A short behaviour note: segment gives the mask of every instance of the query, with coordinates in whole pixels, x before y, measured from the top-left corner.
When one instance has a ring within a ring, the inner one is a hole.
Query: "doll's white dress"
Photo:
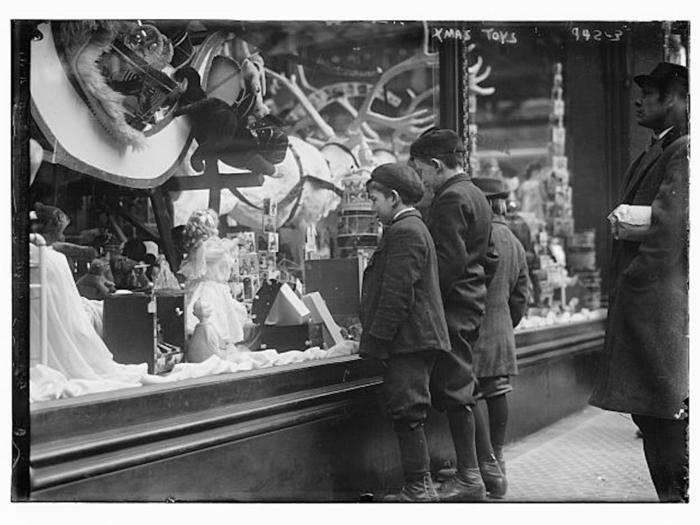
[[[191,335],[199,321],[193,313],[193,306],[197,300],[202,299],[212,308],[212,314],[209,320],[228,345],[242,341],[244,337],[243,328],[248,319],[245,306],[234,299],[228,282],[235,265],[237,254],[237,243],[231,240],[211,237],[192,250],[178,272],[187,278],[185,285],[186,315],[186,332]]]
[[[30,299],[30,399],[38,400],[78,395],[91,392],[138,386],[147,372],[147,364],[127,365],[116,363],[111,353],[97,332],[80,296],[65,256],[47,246],[44,259],[47,275],[45,284],[47,295],[47,363],[41,363],[40,299]],[[39,249],[30,243],[30,262],[35,263],[39,257]],[[37,270],[33,269],[32,282],[37,282]]]

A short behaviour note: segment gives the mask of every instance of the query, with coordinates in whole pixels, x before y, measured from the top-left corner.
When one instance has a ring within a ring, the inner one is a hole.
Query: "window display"
[[[440,86],[440,46],[460,36],[462,132],[467,144],[465,160],[472,174],[503,179],[511,191],[510,225],[527,250],[534,292],[530,312],[517,328],[521,330],[600,317],[600,276],[595,266],[594,241],[574,228],[566,146],[566,92],[563,85],[563,66],[555,49],[541,56],[537,46],[513,31],[499,41],[480,30],[458,32],[431,22],[240,22],[182,21],[55,21],[36,24],[42,38],[32,41],[32,141],[44,150],[44,160],[29,191],[38,213],[41,199],[51,198],[71,217],[68,239],[89,254],[69,264],[89,322],[116,364],[148,363],[131,385],[148,384],[352,354],[359,334],[356,313],[348,310],[360,297],[338,301],[332,294],[361,289],[361,275],[383,231],[364,190],[369,174],[378,164],[407,161],[409,144],[440,121],[440,101],[454,87]],[[52,361],[36,376],[38,400],[94,391],[73,384],[86,379]],[[125,314],[139,311],[145,322],[134,355],[122,352]],[[342,266],[322,265],[328,259],[356,259],[340,273],[353,283],[318,284]],[[280,321],[298,315],[295,305],[314,304],[314,323],[306,316],[291,324]],[[179,297],[183,304],[164,306],[165,296]],[[182,340],[167,335],[183,330]],[[520,73],[528,82],[513,82]]]
[[[474,28],[471,33],[508,34],[508,38],[478,46],[478,51],[487,67],[482,75],[479,71],[481,60],[465,71],[475,80],[463,83],[470,96],[465,97],[465,115],[468,132],[468,152],[473,173],[503,180],[510,189],[510,210],[508,216],[510,227],[526,248],[532,283],[531,308],[515,330],[520,331],[605,317],[605,311],[600,309],[600,277],[595,265],[595,239],[582,251],[576,241],[591,232],[576,232],[573,218],[571,177],[566,154],[566,94],[564,83],[563,49],[556,35],[549,39],[550,47],[544,44],[549,27],[539,29],[526,24],[511,24],[508,31],[499,32],[489,28]],[[485,75],[490,88],[474,87],[474,83],[482,81]],[[581,267],[580,259],[585,253],[593,261]]]
[[[313,338],[308,327],[294,350],[279,342],[281,353],[270,345],[272,327],[284,328],[294,297],[303,295],[303,260],[333,256],[344,246],[351,249],[340,256],[358,256],[357,248],[373,248],[381,229],[368,206],[362,206],[363,173],[384,161],[404,156],[411,141],[435,123],[437,54],[429,49],[427,25],[419,23],[258,23],[244,30],[239,23],[190,24],[186,21],[58,21],[37,24],[38,37],[32,44],[32,75],[33,139],[46,151],[54,167],[40,171],[32,189],[35,195],[45,194],[60,202],[75,223],[69,233],[93,250],[75,276],[97,326],[106,323],[101,344],[116,363],[142,362],[149,368],[130,384],[148,384],[213,373],[209,359],[228,361],[212,369],[233,371],[353,353],[353,341],[345,342],[322,296],[303,296],[313,307],[330,337]],[[99,391],[99,385],[80,386],[84,376],[50,360],[51,373],[33,374],[35,400]],[[272,282],[291,283],[277,288],[277,299],[262,319],[251,312],[262,285]],[[58,88],[62,98],[59,118],[49,110],[49,91]],[[168,177],[162,193],[140,194],[132,189],[155,187]],[[165,307],[161,298],[175,294],[183,304]],[[309,341],[325,341],[326,350],[309,348]],[[158,248],[150,253],[143,247],[154,240]],[[185,331],[182,340],[172,340],[172,332]],[[97,124],[75,129],[86,118]],[[305,239],[298,243],[296,232],[305,232]],[[343,201],[340,218],[335,212]]]

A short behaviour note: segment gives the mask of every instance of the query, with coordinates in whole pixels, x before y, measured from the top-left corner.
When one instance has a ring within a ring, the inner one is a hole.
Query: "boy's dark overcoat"
[[[517,374],[517,368],[513,327],[517,325],[526,311],[530,286],[525,251],[522,245],[509,228],[505,218],[495,216],[492,225],[492,237],[499,259],[497,270],[488,287],[485,316],[480,330],[479,337],[474,349],[474,360],[475,374],[477,378]]]
[[[362,287],[362,297],[360,319],[363,329],[360,350],[360,354],[386,359],[389,355],[430,350],[451,351],[440,292],[436,254],[432,238],[418,211],[411,210],[401,214],[386,230],[364,273]]]

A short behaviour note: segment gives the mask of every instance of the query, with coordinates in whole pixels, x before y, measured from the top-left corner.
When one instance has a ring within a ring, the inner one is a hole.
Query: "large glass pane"
[[[31,246],[40,285],[39,258],[52,276],[43,281],[49,310],[41,314],[39,295],[32,306],[33,391],[36,400],[279,365],[354,353],[361,273],[382,232],[363,187],[376,165],[407,158],[409,144],[423,131],[437,124],[438,55],[429,43],[428,25],[418,22],[261,22],[162,20],[104,21],[57,21],[37,24],[37,38],[32,43],[32,139],[44,159],[30,185],[36,228],[50,247]]]

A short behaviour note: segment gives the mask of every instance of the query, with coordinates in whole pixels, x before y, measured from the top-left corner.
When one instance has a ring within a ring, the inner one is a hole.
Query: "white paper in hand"
[[[649,229],[651,222],[651,206],[642,206],[621,204],[610,213],[607,218],[611,224],[614,237],[623,240],[637,241],[641,240]]]

